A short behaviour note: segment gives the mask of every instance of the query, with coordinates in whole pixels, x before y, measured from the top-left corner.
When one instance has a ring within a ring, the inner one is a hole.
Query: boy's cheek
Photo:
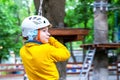
[[[48,40],[41,40],[42,43],[48,43],[50,41]]]

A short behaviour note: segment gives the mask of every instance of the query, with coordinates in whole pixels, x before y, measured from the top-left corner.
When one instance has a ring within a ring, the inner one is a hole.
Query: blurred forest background
[[[12,50],[17,55],[15,56],[19,56],[19,50],[23,43],[22,42],[21,31],[21,27],[20,27],[22,20],[26,17],[30,15],[32,15],[36,13],[35,7],[33,1],[34,0],[0,0],[0,62],[4,59],[8,59],[9,55],[11,54],[9,54]],[[94,31],[93,26],[94,17],[93,12],[93,5],[92,5],[94,1],[92,0],[66,0],[65,7],[65,16],[64,21],[65,27],[74,28],[89,28],[90,30],[89,34],[86,37],[84,41],[82,41],[72,42],[73,48],[75,49],[79,48],[80,44],[87,43],[93,43],[93,35]],[[120,5],[120,1],[118,0],[109,0],[108,3],[109,3],[108,8],[108,13],[107,11],[108,18],[109,34],[108,32],[109,38],[109,42],[119,42],[120,40]],[[69,48],[70,48],[70,44],[68,43],[66,43],[68,47]]]

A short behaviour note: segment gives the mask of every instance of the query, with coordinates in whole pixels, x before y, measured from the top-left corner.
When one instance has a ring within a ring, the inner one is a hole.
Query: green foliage
[[[76,28],[74,27],[78,28],[91,27],[92,27],[90,23],[89,25],[89,20],[91,22],[92,21],[93,23],[93,16],[92,12],[91,3],[87,1],[83,0],[85,1],[81,0],[76,1],[72,0],[66,0],[66,8],[65,6],[66,10],[64,11],[66,11],[66,15],[64,20],[65,24],[69,27],[73,27]]]
[[[89,34],[88,33],[88,37],[87,35],[84,42],[87,43],[92,43],[93,41],[93,13],[92,6],[91,5],[92,1],[89,1],[89,2],[85,0],[66,0],[66,8],[65,6],[66,15],[64,20],[65,24],[67,27],[76,28],[89,28],[91,30]]]
[[[22,20],[27,16],[34,14],[35,10],[33,5],[35,4],[31,1],[33,0],[0,0],[0,32],[1,30],[0,37],[0,63],[2,59],[7,59],[9,56],[9,51],[11,51],[11,50],[15,52],[16,55],[19,55],[19,50],[22,45],[21,29],[20,27],[21,23]]]
[[[120,2],[119,0],[111,0],[111,2],[109,2],[109,5],[108,18],[109,32],[109,41],[111,42],[112,40],[112,42],[116,41],[116,38],[115,33],[119,33],[117,32],[120,31],[120,14],[119,16],[120,12],[120,4],[119,6]]]
[[[22,42],[20,38],[21,30],[20,32],[20,27],[17,25],[19,24],[18,19],[19,19],[17,15],[17,9],[18,11],[17,7],[18,9],[17,5],[15,5],[13,1],[7,0],[1,0],[0,3],[0,32],[1,30],[0,37],[0,46],[4,47],[1,49],[0,50],[0,62],[2,58],[3,59],[7,59],[7,58],[9,54],[9,50],[11,50],[15,51],[16,55],[17,53],[18,55],[19,49],[21,46],[23,44],[18,42]]]

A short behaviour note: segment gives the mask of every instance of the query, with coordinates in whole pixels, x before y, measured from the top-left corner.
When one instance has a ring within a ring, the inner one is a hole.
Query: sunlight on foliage
[[[29,1],[27,4],[27,0],[23,0],[25,1],[21,0],[0,0],[0,32],[1,30],[0,39],[0,46],[2,46],[2,49],[0,49],[0,63],[2,59],[7,59],[8,56],[9,58],[9,52],[10,50],[14,51],[16,55],[19,55],[19,50],[22,45],[21,30],[20,26],[21,24],[22,19],[25,18],[25,17],[30,15],[33,14],[34,10],[32,12],[28,13],[28,9],[27,5],[30,4],[29,6],[29,10],[31,11],[34,7],[32,5],[34,4],[31,4],[33,2],[29,3]],[[26,1],[26,4],[25,2]],[[24,2],[24,5],[23,3]]]

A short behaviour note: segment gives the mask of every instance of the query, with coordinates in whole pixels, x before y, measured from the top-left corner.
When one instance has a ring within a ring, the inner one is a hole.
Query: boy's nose
[[[50,33],[48,32],[49,37],[50,35]]]

